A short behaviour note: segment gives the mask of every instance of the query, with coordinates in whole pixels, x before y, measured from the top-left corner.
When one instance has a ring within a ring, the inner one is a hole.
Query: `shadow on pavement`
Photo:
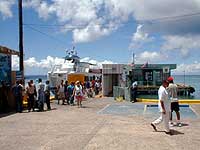
[[[169,134],[170,136],[177,135],[181,134],[181,135],[185,133],[172,129],[171,130],[171,134]],[[153,131],[156,132],[160,132],[167,133],[165,131]]]
[[[15,112],[9,112],[7,113],[0,113],[0,118],[6,117],[17,113]]]
[[[93,107],[85,106],[80,107],[83,108],[91,108]]]
[[[172,129],[171,130],[172,135],[176,135],[183,134],[185,133]]]
[[[181,123],[182,126],[189,126],[189,124],[185,123]]]

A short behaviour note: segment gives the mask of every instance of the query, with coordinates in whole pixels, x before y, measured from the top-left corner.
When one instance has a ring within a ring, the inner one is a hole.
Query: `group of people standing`
[[[63,81],[62,79],[60,85],[57,86],[56,95],[57,95],[58,103],[59,104],[60,104],[60,100],[62,100],[62,105],[66,105],[65,104],[66,101],[68,105],[74,105],[74,99],[73,92],[75,85],[74,81],[73,83],[72,81],[68,86],[68,80],[67,82],[66,80],[64,84],[64,79]]]
[[[172,126],[176,125],[180,127],[182,126],[181,122],[180,121],[180,117],[179,106],[178,97],[177,93],[178,89],[177,85],[175,84],[173,80],[174,80],[173,77],[170,77],[166,80],[164,80],[158,91],[158,95],[159,99],[158,104],[160,113],[161,113],[159,118],[152,122],[151,125],[156,132],[157,130],[156,126],[160,124],[163,120],[164,121],[165,129],[165,133],[171,135],[172,133],[170,129],[170,126]],[[172,122],[172,112],[175,111],[176,113],[177,118],[177,122],[175,123]]]
[[[47,105],[47,110],[51,110],[50,101],[50,87],[49,82],[47,79],[46,84],[42,83],[42,79],[38,79],[38,83],[37,88],[31,79],[29,82],[26,88],[24,87],[23,80],[17,80],[15,85],[13,86],[12,91],[15,98],[16,106],[16,112],[17,112],[21,113],[23,110],[23,98],[26,94],[27,95],[28,105],[28,109],[29,113],[32,109],[32,111],[35,111],[35,108],[38,108],[40,112],[41,111],[44,111],[44,103],[48,104]]]
[[[87,95],[88,98],[93,97],[94,94],[92,93],[95,93],[95,95],[98,95],[100,90],[101,90],[101,85],[100,80],[94,81],[87,81],[83,83],[79,82],[81,81],[71,82],[68,86],[68,81],[61,80],[61,82],[57,87],[56,96],[57,94],[58,104],[60,104],[60,100],[62,100],[62,105],[65,105],[66,103],[73,106],[75,103],[75,99],[78,107],[82,107],[82,100],[83,100],[85,95]]]
[[[15,85],[12,88],[12,92],[15,99],[16,105],[16,112],[20,112],[20,114],[23,110],[23,102],[24,96],[27,96],[28,108],[28,112],[33,111],[35,111],[35,107],[36,108],[40,111],[44,111],[44,103],[48,104],[47,105],[47,110],[51,110],[50,101],[50,90],[51,90],[48,79],[45,84],[43,83],[41,77],[40,79],[39,77],[37,86],[33,83],[33,79],[29,81],[27,86],[25,88],[23,81],[24,80],[17,80]],[[101,85],[100,81],[94,81],[82,83],[80,81],[72,82],[69,85],[67,80],[65,82],[61,79],[61,83],[57,86],[56,93],[59,105],[61,100],[63,105],[67,104],[69,105],[75,105],[75,99],[78,107],[82,107],[82,101],[84,97],[85,94],[87,94],[87,97],[93,97],[93,93],[98,94],[101,89]]]

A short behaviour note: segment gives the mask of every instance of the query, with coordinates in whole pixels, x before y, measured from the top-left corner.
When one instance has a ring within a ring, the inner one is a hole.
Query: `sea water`
[[[177,83],[182,84],[189,85],[195,88],[195,92],[190,95],[192,96],[188,97],[180,97],[183,98],[196,99],[200,99],[200,75],[173,75],[174,79],[174,82]],[[30,76],[25,76],[25,85],[27,86],[28,81],[33,80],[36,85],[38,84],[38,79],[41,78],[44,84],[47,79],[47,76],[45,75],[28,75]],[[157,98],[157,95],[147,95],[149,99],[150,98]]]
[[[45,83],[47,79],[47,76],[45,75],[28,75],[26,76],[25,77],[25,85],[26,87],[28,83],[31,79],[32,80],[35,82],[33,83],[37,85],[38,83],[38,79],[41,78],[43,83]]]
[[[192,93],[190,98],[199,99],[200,99],[200,75],[174,75],[173,78],[174,76],[174,81],[175,83],[179,83],[183,84],[188,85],[195,88],[195,92],[193,94]]]

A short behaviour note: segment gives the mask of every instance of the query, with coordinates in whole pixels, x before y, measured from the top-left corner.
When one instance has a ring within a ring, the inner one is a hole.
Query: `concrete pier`
[[[117,102],[112,98],[94,98],[83,102],[83,108],[77,108],[77,106],[57,105],[55,100],[52,104],[52,111],[36,112],[29,112],[25,111],[22,113],[1,115],[0,122],[0,149],[3,150],[94,150],[98,149],[103,150],[132,150],[136,149],[147,150],[162,150],[166,149],[181,150],[188,150],[186,149],[194,150],[199,149],[200,145],[200,105],[191,105],[198,117],[194,119],[190,118],[182,119],[183,127],[171,127],[173,134],[172,136],[165,134],[163,125],[158,127],[158,132],[154,132],[152,128],[149,123],[155,119],[155,117],[146,117],[142,115],[120,115],[100,114],[99,112],[111,105],[116,104],[121,105],[125,102]],[[130,105],[134,105],[131,102]]]

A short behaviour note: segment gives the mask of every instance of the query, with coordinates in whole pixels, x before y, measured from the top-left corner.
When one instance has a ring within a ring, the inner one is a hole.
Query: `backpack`
[[[73,93],[74,87],[70,85],[67,87],[67,93],[70,95],[74,94]]]

